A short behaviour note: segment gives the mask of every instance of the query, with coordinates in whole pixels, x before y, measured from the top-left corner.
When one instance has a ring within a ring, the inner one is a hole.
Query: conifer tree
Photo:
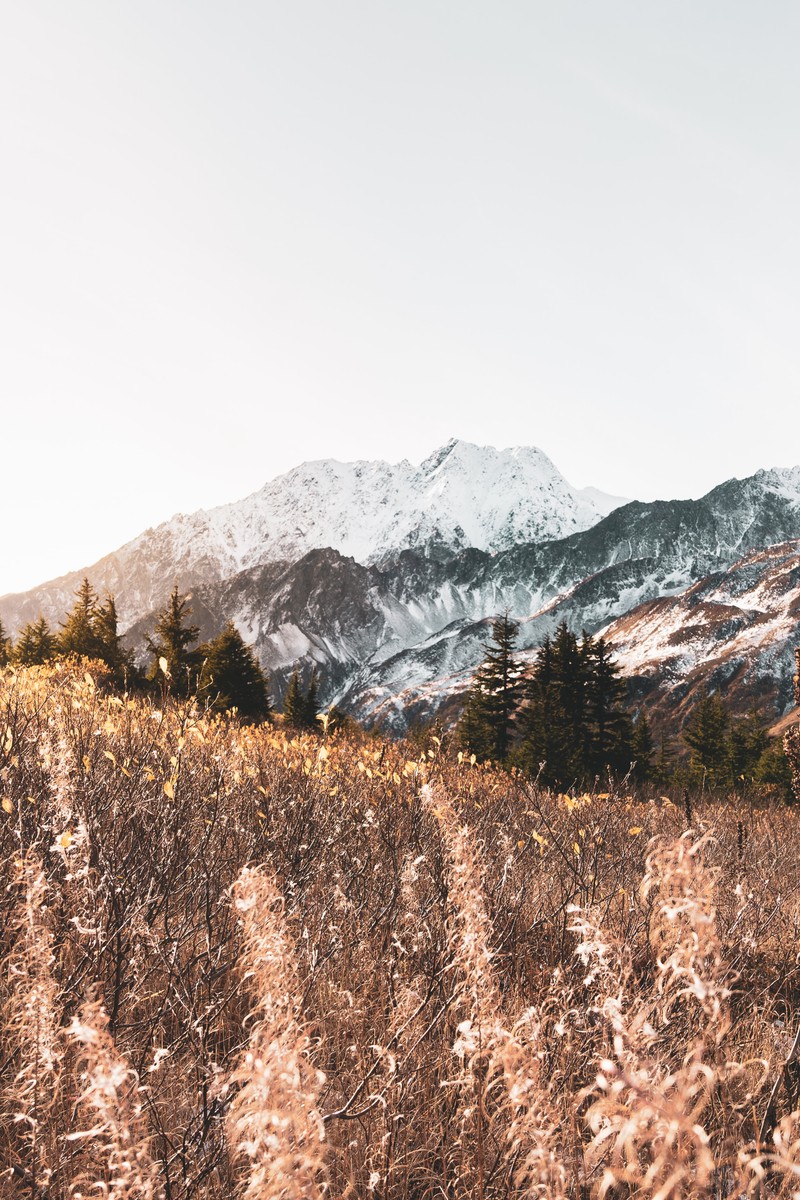
[[[644,713],[640,713],[633,725],[631,745],[631,758],[634,763],[634,776],[639,783],[644,783],[653,779],[655,772],[654,756],[655,752],[655,746],[647,718]]]
[[[695,773],[708,779],[711,784],[720,786],[730,781],[729,716],[718,695],[707,692],[696,706],[683,731],[683,738],[691,752],[691,765]]]
[[[477,755],[502,762],[508,758],[515,729],[516,711],[523,693],[522,670],[513,653],[518,633],[518,626],[506,613],[493,622],[490,642],[485,645],[485,657],[475,676],[467,701],[467,722],[473,728],[472,743],[466,746]],[[463,725],[459,736],[463,742],[465,737]]]
[[[95,628],[95,619],[97,604],[97,596],[88,578],[84,577],[83,581],[75,593],[76,599],[74,606],[63,622],[58,639],[58,650],[65,655],[78,655],[90,658],[98,658],[99,645]]]
[[[27,623],[21,630],[13,651],[13,661],[20,665],[38,665],[48,662],[55,656],[57,647],[56,639],[45,618],[41,614],[37,621]]]
[[[298,670],[293,671],[284,699],[283,709],[285,721],[290,725],[298,729],[302,728],[305,724],[306,710],[305,696],[301,684]]]
[[[629,714],[620,706],[627,690],[604,639],[593,639],[584,633],[581,648],[581,656],[585,674],[587,735],[584,739],[585,749],[585,765],[590,775],[597,777],[609,769],[618,773],[628,772],[632,758],[633,727]]]
[[[11,640],[7,635],[1,619],[0,621],[0,667],[6,666],[10,661],[12,646]]]
[[[96,648],[96,656],[106,663],[113,673],[115,680],[121,684],[133,669],[132,654],[123,647],[121,638],[118,632],[118,620],[115,599],[109,592],[102,604],[96,606],[92,622]]]
[[[271,711],[266,678],[252,650],[247,646],[236,628],[229,622],[221,633],[201,649],[204,659],[200,673],[199,694],[214,710],[223,711],[235,708],[241,718],[247,721],[266,720]]]
[[[752,782],[762,755],[768,746],[769,740],[767,729],[754,710],[746,716],[740,718],[731,724],[729,739],[730,770],[734,787],[739,791],[743,791],[748,782]]]
[[[191,613],[188,596],[181,596],[176,584],[165,607],[158,618],[153,633],[145,639],[154,661],[149,674],[150,680],[157,680],[160,672],[160,659],[164,659],[167,665],[169,684],[174,693],[180,696],[188,696],[195,689],[200,662],[198,651],[190,648],[198,639],[200,627],[187,623]]]
[[[319,687],[318,671],[315,665],[312,669],[307,690],[304,697],[303,710],[304,724],[308,729],[318,729]]]

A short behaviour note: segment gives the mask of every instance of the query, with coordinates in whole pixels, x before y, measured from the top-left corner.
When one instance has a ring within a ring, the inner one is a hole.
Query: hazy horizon
[[[539,446],[573,485],[646,500],[700,495],[727,478],[794,464],[798,437],[800,124],[800,10],[785,1],[760,11],[740,3],[655,6],[612,0],[600,9],[584,0],[487,5],[299,0],[297,5],[123,2],[35,0],[8,13],[0,46],[4,187],[0,197],[3,331],[0,595],[80,568],[169,516],[239,499],[301,462],[322,458],[420,461],[452,436],[478,444]]]

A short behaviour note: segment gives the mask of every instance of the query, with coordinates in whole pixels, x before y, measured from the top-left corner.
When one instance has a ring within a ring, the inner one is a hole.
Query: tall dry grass
[[[472,764],[436,743],[396,745],[362,736],[290,737],[279,727],[243,728],[167,698],[163,707],[102,692],[88,667],[61,667],[4,673],[0,679],[0,928],[4,968],[0,982],[0,1188],[4,1197],[106,1195],[218,1200],[240,1194],[426,1200],[462,1197],[790,1196],[800,1192],[800,1080],[794,1044],[800,1020],[800,813],[697,800],[688,832],[683,804],[661,797],[543,793],[521,777]]]

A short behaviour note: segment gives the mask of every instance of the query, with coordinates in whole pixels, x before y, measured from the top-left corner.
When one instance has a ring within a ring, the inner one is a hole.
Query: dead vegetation
[[[623,794],[558,796],[446,752],[434,741],[422,750],[349,735],[288,737],[276,727],[247,728],[169,700],[163,707],[102,692],[90,671],[64,666],[4,673],[0,686],[0,844],[3,959],[0,1055],[0,1188],[3,1196],[179,1200],[234,1197],[431,1198],[789,1196],[800,1195],[800,1077],[794,1060],[800,1011],[800,815],[792,808],[752,809],[735,801],[686,809],[664,797],[636,800]]]

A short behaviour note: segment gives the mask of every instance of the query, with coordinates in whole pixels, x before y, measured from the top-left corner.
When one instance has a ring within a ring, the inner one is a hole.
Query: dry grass
[[[106,695],[79,669],[5,673],[0,683],[0,932],[5,968],[0,986],[0,1194],[53,1200],[92,1195],[136,1198],[321,1197],[403,1200],[520,1197],[679,1197],[800,1194],[800,1075],[791,1052],[800,1017],[800,812],[749,810],[738,803],[696,805],[690,832],[682,805],[657,797],[550,795],[521,779],[450,756],[434,741],[423,749],[350,736],[288,738],[279,728],[244,729],[177,703],[158,711],[143,701]]]

